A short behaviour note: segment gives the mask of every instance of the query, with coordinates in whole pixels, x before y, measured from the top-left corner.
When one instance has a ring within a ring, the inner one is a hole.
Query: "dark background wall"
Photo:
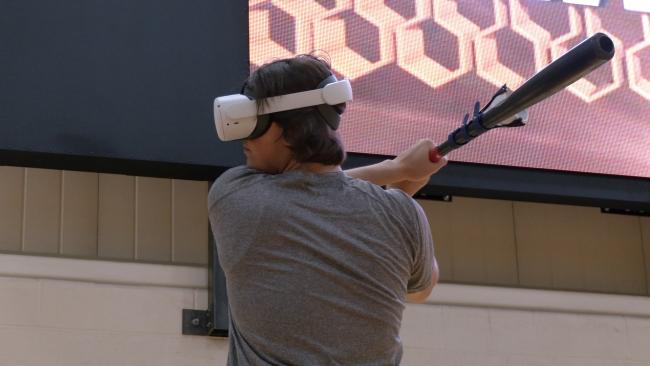
[[[212,100],[219,95],[235,93],[248,73],[248,9],[245,1],[207,0],[153,0],[132,1],[74,0],[62,2],[29,0],[25,1],[3,1],[0,13],[0,32],[3,36],[0,55],[0,150],[0,164],[154,175],[205,178],[211,167],[228,167],[242,162],[238,143],[223,144],[217,139],[212,116]]]

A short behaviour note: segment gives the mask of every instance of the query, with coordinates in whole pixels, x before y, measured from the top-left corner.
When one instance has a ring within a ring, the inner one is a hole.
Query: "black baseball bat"
[[[608,36],[602,33],[597,33],[583,41],[535,74],[501,103],[483,113],[479,113],[466,125],[452,132],[447,141],[430,150],[430,161],[435,162],[443,156],[516,114],[553,95],[594,70],[611,59],[615,53],[614,43]]]

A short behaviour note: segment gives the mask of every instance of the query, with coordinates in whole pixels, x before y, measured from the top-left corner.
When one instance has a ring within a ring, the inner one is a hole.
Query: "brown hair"
[[[346,154],[338,133],[328,125],[327,121],[316,106],[312,106],[272,114],[268,116],[269,122],[278,123],[283,130],[283,137],[289,144],[295,160],[302,163],[310,162],[328,165],[339,165],[346,159]],[[305,54],[290,58],[277,60],[261,66],[250,75],[244,87],[246,95],[257,100],[259,105],[264,102],[264,98],[310,90],[318,88],[320,83],[332,74],[329,62],[323,58],[310,54]],[[332,106],[339,115],[345,110],[345,104]]]

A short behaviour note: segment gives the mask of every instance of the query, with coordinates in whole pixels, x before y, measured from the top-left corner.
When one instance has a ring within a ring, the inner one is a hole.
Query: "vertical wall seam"
[[[138,194],[138,184],[139,180],[137,176],[134,179],[134,183],[133,187],[134,191],[134,230],[133,234],[134,246],[133,259],[136,260],[138,259],[138,202],[139,199]]]
[[[97,233],[96,231],[97,239],[96,237],[97,243],[97,257],[100,258],[100,233],[101,227],[100,229],[101,222],[100,217],[101,213],[100,202],[101,204],[100,196],[101,182],[100,184],[101,178],[101,173],[98,173],[97,192]]]
[[[480,262],[481,272],[481,279],[487,283],[491,285],[491,277],[487,262],[487,258],[486,251],[489,249],[486,249],[487,245],[482,245],[479,247],[481,258]],[[489,230],[486,230],[484,225],[481,225],[480,228],[481,230],[479,234],[481,237],[486,238],[486,234],[489,234]],[[485,219],[484,221],[481,210],[479,208],[479,215],[478,220],[483,224],[485,223]],[[487,204],[487,201],[478,201],[481,199],[474,201],[478,204]],[[487,240],[484,241],[487,242]]]
[[[549,256],[548,254],[548,262],[547,260],[549,270],[550,280],[549,288],[552,289],[556,288],[556,277],[554,265],[555,261],[554,257],[555,257],[557,250],[557,241],[555,240],[551,240]],[[546,210],[547,208],[543,209]]]
[[[27,168],[23,168],[23,205],[22,209],[21,230],[21,247],[20,251],[23,252],[25,251],[25,243],[26,227],[25,222],[26,224],[27,194]]]
[[[650,238],[644,238],[643,225],[641,219],[641,217],[637,217],[638,225],[641,241],[641,249],[644,277],[646,295],[650,295],[650,282],[648,282],[649,275],[648,272],[648,254],[645,248],[646,240],[650,240]]]
[[[486,283],[490,284],[494,284],[494,279],[492,275],[487,254],[488,249],[486,245],[480,245],[481,258],[482,278]],[[491,234],[488,228],[482,225],[481,230],[481,237],[486,238],[487,234]],[[482,224],[485,224],[485,219],[484,221],[482,213],[479,217]],[[486,200],[481,203],[488,203]]]
[[[99,242],[100,220],[100,173],[96,173],[97,177],[97,185],[96,206],[96,230],[95,234],[96,242],[96,257],[99,258]]]
[[[175,179],[170,179],[171,184],[170,195],[171,204],[170,211],[170,231],[171,237],[170,241],[171,245],[171,253],[170,262],[175,263],[175,224]]]
[[[59,246],[58,244],[59,249],[58,254],[64,254],[63,241],[63,229],[64,219],[63,221],[64,213],[64,186],[65,182],[64,178],[65,174],[65,171],[60,171],[60,207],[59,214],[60,212],[59,223]]]
[[[447,209],[447,217],[451,217],[450,224],[450,243],[449,248],[451,268],[450,274],[452,282],[456,280],[455,258],[456,242],[454,239],[453,231],[454,229],[454,220],[453,211],[454,205],[457,205],[457,200],[455,204],[452,200]]]
[[[520,279],[520,272],[518,247],[519,245],[517,233],[517,222],[515,212],[515,202],[510,200],[511,206],[511,210],[513,229],[513,238],[514,242],[515,258],[516,282],[518,286],[522,286]]]

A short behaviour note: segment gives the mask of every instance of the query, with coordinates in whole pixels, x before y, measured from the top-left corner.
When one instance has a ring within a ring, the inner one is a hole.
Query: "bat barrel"
[[[491,128],[506,119],[535,104],[553,95],[589,73],[611,59],[615,53],[614,44],[610,37],[602,33],[596,33],[579,44],[538,72],[517,89],[501,104],[484,113],[481,121],[484,127]]]
[[[535,74],[500,104],[480,114],[479,119],[475,118],[466,126],[458,129],[450,134],[449,139],[430,151],[430,160],[435,161],[440,157],[465,144],[479,135],[496,126],[503,121],[511,117],[558,92],[589,73],[611,59],[615,53],[614,44],[610,37],[602,33],[596,33],[576,46]]]

